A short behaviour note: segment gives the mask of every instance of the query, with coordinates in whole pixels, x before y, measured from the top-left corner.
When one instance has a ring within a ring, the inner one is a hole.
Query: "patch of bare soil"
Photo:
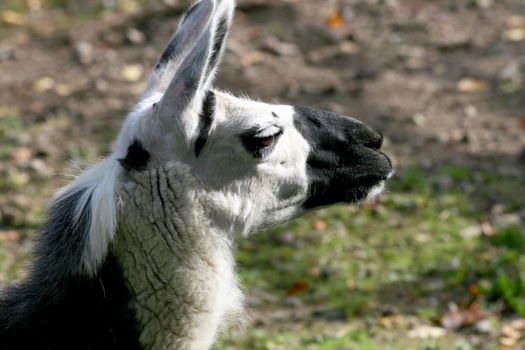
[[[499,172],[519,172],[524,168],[523,151],[525,136],[521,118],[525,115],[524,81],[525,61],[524,18],[525,6],[521,0],[491,1],[325,1],[267,1],[241,0],[221,73],[217,80],[219,87],[261,99],[322,107],[358,117],[383,131],[387,138],[388,146],[401,164],[416,161],[430,167],[441,162],[453,161],[471,165],[473,170],[481,168]],[[109,151],[109,143],[127,111],[131,108],[141,90],[148,71],[171,34],[186,3],[182,1],[170,5],[152,4],[132,13],[103,15],[91,20],[69,25],[54,24],[67,14],[51,12],[30,17],[30,25],[4,27],[0,35],[0,102],[4,117],[13,110],[21,117],[22,129],[8,131],[1,137],[19,151],[1,163],[0,174],[5,177],[35,159],[46,175],[63,172],[69,159],[94,158]],[[25,149],[30,158],[17,164],[17,155]],[[2,195],[0,207],[3,213],[9,199]]]
[[[300,0],[238,0],[239,6],[222,68],[217,80],[217,87],[265,100],[325,108],[356,117],[380,129],[385,134],[387,151],[395,155],[399,166],[416,163],[430,169],[449,162],[467,165],[474,172],[480,170],[503,174],[522,174],[525,168],[525,4],[522,0],[482,1],[461,1]],[[71,162],[93,161],[107,153],[121,122],[140,94],[147,74],[172,33],[187,2],[172,0],[173,5],[149,4],[129,13],[103,15],[67,25],[67,12],[56,10],[30,15],[25,23],[3,23],[0,29],[0,211],[0,232],[13,228],[30,229],[39,222],[42,207],[53,190],[68,180],[55,175],[74,172]],[[511,196],[525,199],[525,193],[518,191]],[[482,198],[496,203],[507,198]]]

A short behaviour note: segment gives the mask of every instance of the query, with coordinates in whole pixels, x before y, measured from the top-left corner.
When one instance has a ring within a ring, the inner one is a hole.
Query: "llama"
[[[273,105],[235,97],[212,86],[234,11],[234,0],[200,0],[188,10],[152,72],[143,95],[124,123],[113,154],[85,172],[52,197],[27,277],[0,292],[0,349],[104,350],[163,349],[202,350],[211,346],[220,327],[241,313],[243,301],[234,270],[235,241],[248,234],[299,216],[312,209],[340,202],[354,203],[378,194],[392,173],[391,161],[381,150],[383,136],[358,120],[326,111],[285,105]]]

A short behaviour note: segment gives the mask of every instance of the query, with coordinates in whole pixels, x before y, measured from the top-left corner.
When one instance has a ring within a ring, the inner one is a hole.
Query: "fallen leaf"
[[[468,77],[460,80],[456,85],[457,92],[458,91],[464,93],[472,93],[479,92],[487,90],[489,86],[488,82],[483,80]]]
[[[473,305],[470,309],[466,309],[462,310],[448,312],[441,316],[440,321],[441,325],[446,329],[455,330],[473,325],[480,321],[489,317],[490,313],[486,311],[478,309],[476,305]]]
[[[42,8],[42,0],[27,0],[27,5],[30,11],[32,12],[36,12],[41,10]]]
[[[10,10],[5,10],[0,12],[0,17],[4,23],[15,26],[23,26],[27,24],[28,22],[28,17],[23,14]]]
[[[326,24],[327,25],[332,28],[340,28],[343,26],[344,22],[342,14],[340,11],[336,11],[338,12],[335,12],[327,18],[325,22]]]
[[[494,2],[494,0],[476,0],[476,3],[478,7],[485,9],[487,9],[493,6]]]
[[[16,241],[20,240],[20,234],[18,231],[12,230],[0,230],[0,241]]]
[[[408,337],[410,338],[425,339],[432,339],[442,337],[446,335],[446,330],[440,327],[436,327],[424,325],[415,328],[408,332]]]
[[[27,173],[19,172],[15,172],[11,174],[10,174],[8,178],[9,182],[14,186],[19,187],[27,185],[29,183],[30,179],[29,175]]]
[[[501,335],[503,338],[512,339],[515,343],[520,339],[522,335],[520,331],[517,330],[510,325],[503,325],[501,329]]]
[[[515,42],[525,40],[525,17],[518,15],[509,16],[506,20],[506,25],[507,29],[503,31],[502,36],[504,40]]]
[[[506,26],[509,28],[525,27],[525,16],[515,15],[513,15],[508,17],[507,18],[505,22],[506,22]]]
[[[503,32],[503,38],[508,41],[517,42],[525,40],[525,26],[520,28],[515,28],[509,29]]]
[[[511,327],[522,332],[525,332],[525,318],[520,318],[522,319],[517,319],[512,321],[511,323]]]
[[[126,65],[121,69],[120,73],[120,77],[124,80],[128,82],[135,82],[139,81],[142,77],[144,72],[144,69],[142,65],[138,64],[129,64],[131,65]]]
[[[480,293],[479,287],[478,285],[473,283],[474,284],[470,284],[468,287],[470,294],[474,296],[478,296]]]
[[[315,229],[319,231],[325,231],[327,227],[327,222],[321,219],[315,219],[313,224]]]
[[[524,116],[520,118],[520,123],[522,128],[525,129],[525,116]]]
[[[55,89],[54,89],[57,94],[61,96],[68,96],[72,94],[74,90],[74,88],[68,84],[60,83],[56,85]]]
[[[495,234],[495,230],[491,223],[488,221],[483,221],[480,226],[483,234],[488,237],[492,236]]]
[[[20,164],[28,162],[31,159],[32,155],[32,151],[30,148],[21,146],[17,148],[13,151],[12,156],[15,161]]]
[[[415,125],[420,126],[422,126],[426,124],[427,120],[426,116],[420,113],[416,113],[412,118],[413,121]]]
[[[241,57],[241,63],[244,67],[248,67],[253,65],[264,61],[266,56],[264,52],[255,50],[257,51],[251,51]]]
[[[299,293],[308,287],[308,283],[305,281],[299,281],[295,282],[288,288],[287,293],[289,295],[295,295]]]
[[[500,344],[498,348],[498,350],[523,350],[521,349],[520,349],[515,346],[508,346],[501,344]]]
[[[511,349],[515,349],[513,347],[516,343],[516,339],[509,338],[503,337],[502,336],[499,340],[500,345],[504,346],[508,348],[509,346]]]
[[[397,314],[395,315],[385,316],[378,319],[377,323],[386,329],[403,328],[407,326],[408,322],[410,322],[406,317],[402,315]]]
[[[55,85],[55,81],[53,78],[49,77],[43,77],[33,82],[33,90],[37,91],[38,92],[44,92],[52,89]]]

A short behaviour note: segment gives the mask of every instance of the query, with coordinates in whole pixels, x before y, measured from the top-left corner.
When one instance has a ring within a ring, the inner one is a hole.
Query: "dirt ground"
[[[358,117],[383,131],[387,139],[387,144],[401,165],[407,162],[418,162],[427,167],[451,160],[498,172],[518,172],[524,169],[523,150],[525,135],[522,118],[525,113],[524,82],[525,58],[524,23],[525,3],[520,0],[491,1],[273,1],[241,0],[223,66],[216,83],[220,88],[266,100],[321,107]],[[86,10],[72,5],[63,9],[40,10],[18,20],[7,17],[0,33],[0,103],[4,117],[11,113],[20,116],[21,130],[7,131],[2,138],[16,149],[13,162],[8,159],[0,165],[0,175],[6,176],[31,163],[36,177],[65,172],[69,160],[88,161],[106,153],[115,131],[140,92],[147,73],[174,29],[185,2],[177,0],[170,5],[155,3],[134,6],[124,11],[77,19]],[[6,220],[5,207],[17,198],[2,196],[0,203],[0,216]],[[27,129],[39,128],[35,136]]]
[[[223,64],[216,85],[220,88],[262,100],[325,108],[359,118],[382,131],[385,136],[387,152],[393,154],[399,169],[416,163],[428,171],[445,163],[463,164],[473,173],[480,171],[519,176],[525,173],[525,0],[450,0],[436,1],[400,0],[238,0],[238,8]],[[17,240],[31,234],[40,221],[44,204],[51,193],[68,179],[64,174],[74,173],[76,168],[98,159],[111,151],[111,143],[127,111],[131,109],[144,86],[144,80],[174,29],[187,1],[135,2],[117,9],[98,11],[95,5],[65,2],[66,6],[34,7],[31,11],[15,14],[0,6],[0,235]],[[518,188],[509,193],[486,193],[482,182],[477,185],[473,198],[481,208],[489,209],[501,203],[524,203],[525,188]],[[522,206],[516,210],[525,218]]]

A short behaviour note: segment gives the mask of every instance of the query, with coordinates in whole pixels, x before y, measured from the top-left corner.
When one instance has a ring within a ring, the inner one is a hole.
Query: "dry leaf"
[[[30,180],[30,176],[26,173],[20,172],[15,172],[11,174],[10,173],[9,179],[11,183],[15,186],[19,187],[24,186],[28,184]]]
[[[31,159],[32,155],[32,151],[30,148],[21,146],[17,148],[13,151],[12,156],[15,161],[20,164],[28,162]]]
[[[458,82],[456,86],[457,91],[464,93],[472,93],[479,92],[487,90],[489,86],[488,82],[483,80],[472,78],[464,78],[459,81]]]
[[[57,94],[61,96],[68,96],[72,94],[74,90],[74,88],[70,85],[62,83],[60,83],[56,85],[55,89],[54,89]]]
[[[468,287],[470,294],[474,296],[478,296],[480,293],[479,288],[477,284],[470,284]]]
[[[423,325],[415,328],[408,332],[408,337],[410,338],[425,339],[432,339],[442,337],[446,335],[446,330],[440,327],[435,327]]]
[[[44,92],[52,89],[55,85],[55,81],[53,78],[49,77],[43,77],[33,82],[33,90],[37,91],[38,92]]]
[[[21,14],[11,10],[5,10],[0,12],[0,17],[4,23],[11,25],[18,26],[23,26],[27,24],[28,22],[28,17],[23,14]]]
[[[473,306],[469,309],[455,311],[451,311],[441,316],[440,321],[441,325],[446,329],[452,330],[456,330],[464,327],[471,326],[482,320],[487,318],[490,316],[489,312],[483,310],[479,310],[474,303]]]
[[[525,332],[525,319],[523,318],[519,319],[517,319],[512,321],[511,323],[511,327],[522,332]]]
[[[503,32],[503,38],[508,41],[517,42],[525,40],[525,26],[520,28],[515,28],[509,29]]]
[[[287,293],[289,295],[295,295],[302,291],[308,287],[308,283],[305,281],[296,281],[298,282],[294,282],[293,285],[288,288]]]
[[[264,61],[266,56],[264,52],[260,51],[251,51],[241,57],[241,63],[244,67],[248,67],[260,62]]]
[[[335,12],[327,18],[325,22],[326,24],[327,25],[332,28],[340,28],[343,26],[344,22],[342,14],[340,11],[336,11],[338,12]]]
[[[41,10],[42,8],[42,0],[27,0],[27,5],[30,11],[32,12],[36,12]]]
[[[131,65],[126,65],[121,69],[120,73],[120,77],[124,80],[128,82],[135,82],[139,81],[142,77],[144,72],[144,69],[142,65],[138,64],[129,64]]]
[[[327,226],[327,222],[321,219],[316,219],[313,224],[315,229],[319,231],[323,231],[326,230]]]
[[[510,325],[503,325],[501,329],[501,336],[505,338],[512,339],[514,340],[514,343],[521,338],[522,335],[520,331],[517,330]]]
[[[20,239],[20,234],[18,231],[12,230],[0,230],[0,241],[19,241]]]
[[[500,345],[504,346],[508,348],[514,349],[515,348],[511,348],[516,344],[516,339],[509,338],[503,337],[502,336],[499,340]]]
[[[488,221],[483,221],[480,226],[482,232],[485,236],[489,237],[494,235],[495,234],[495,230],[491,223]]]
[[[498,348],[498,350],[523,350],[521,349],[520,349],[515,346],[508,346],[501,344],[500,344]]]
[[[516,42],[520,41],[525,40],[525,16],[514,15],[510,16],[506,19],[506,25],[507,29],[503,31],[502,37],[506,40]]]
[[[525,16],[516,15],[512,15],[512,16],[507,17],[506,21],[506,25],[508,28],[512,28],[525,27]]]
[[[520,118],[520,123],[522,128],[525,129],[525,116],[524,116]]]

